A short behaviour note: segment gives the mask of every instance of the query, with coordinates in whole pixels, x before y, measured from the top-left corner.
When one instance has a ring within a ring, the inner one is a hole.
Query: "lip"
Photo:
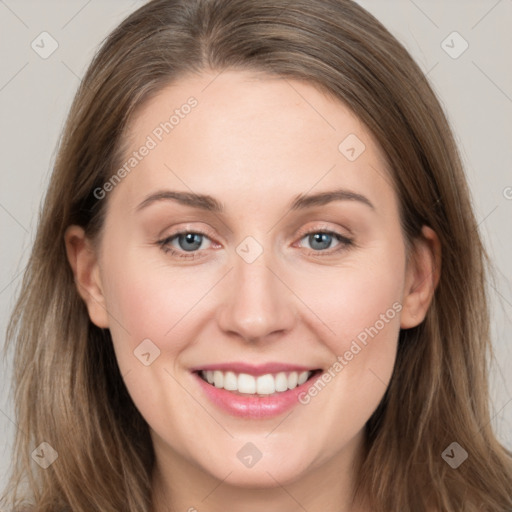
[[[323,372],[319,370],[307,381],[294,389],[272,395],[264,396],[236,394],[221,388],[217,388],[203,380],[199,374],[199,370],[193,372],[193,376],[206,396],[216,407],[233,416],[251,419],[262,419],[276,417],[299,405],[299,395],[307,391],[314,383],[317,379],[321,377]],[[206,369],[221,369],[221,365],[212,368],[202,367],[201,370]],[[274,373],[268,371],[265,366],[265,373]],[[293,367],[293,371],[299,367]],[[280,369],[284,366],[280,364]]]
[[[193,372],[198,372],[202,370],[206,371],[210,370],[211,371],[219,370],[224,372],[231,371],[235,373],[245,373],[256,377],[267,374],[275,374],[281,372],[291,372],[295,371],[299,372],[308,371],[314,371],[319,368],[315,368],[278,362],[273,362],[257,365],[250,364],[243,362],[226,362],[228,363],[213,364],[192,368],[189,370]]]

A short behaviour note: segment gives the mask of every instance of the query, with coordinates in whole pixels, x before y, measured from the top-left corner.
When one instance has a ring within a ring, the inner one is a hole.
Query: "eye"
[[[195,258],[201,256],[201,251],[210,248],[215,245],[206,233],[190,231],[182,231],[169,236],[157,242],[164,252],[169,253],[173,256],[180,258]],[[352,240],[336,232],[323,230],[309,231],[301,237],[298,244],[300,247],[304,247],[303,242],[305,240],[311,253],[319,255],[321,253],[327,255],[335,253],[354,244]]]
[[[201,250],[208,249],[212,242],[206,234],[198,232],[186,231],[188,232],[182,232],[176,233],[158,242],[158,243],[164,251],[176,256],[185,258],[190,257],[195,257],[195,253]]]
[[[175,235],[171,241],[176,241],[180,249],[189,252],[194,251],[200,249],[204,242],[206,238],[204,234],[189,232],[191,233],[184,233]]]
[[[303,236],[300,240],[299,244],[303,247],[303,241],[305,240],[313,252],[326,252],[331,253],[342,249],[348,246],[352,245],[353,241],[350,239],[338,233],[330,231],[312,231]],[[334,248],[331,252],[326,250]]]

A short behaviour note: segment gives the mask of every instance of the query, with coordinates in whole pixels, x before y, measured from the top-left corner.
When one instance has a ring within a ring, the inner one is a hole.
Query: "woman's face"
[[[263,487],[289,483],[331,464],[339,469],[343,461],[352,461],[361,446],[364,426],[383,397],[393,371],[400,327],[411,327],[423,320],[425,296],[419,297],[417,284],[427,263],[408,264],[397,199],[382,152],[363,125],[344,105],[329,98],[307,83],[241,72],[227,72],[185,78],[160,92],[139,111],[130,125],[125,169],[98,193],[109,206],[97,253],[81,249],[78,231],[68,233],[68,248],[78,248],[75,268],[93,323],[110,329],[119,366],[132,399],[149,425],[159,464],[208,475],[241,486]]]

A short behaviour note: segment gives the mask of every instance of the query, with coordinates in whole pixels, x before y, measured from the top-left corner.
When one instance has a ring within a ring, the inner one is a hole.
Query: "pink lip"
[[[258,376],[268,374],[276,374],[280,372],[290,372],[295,371],[299,372],[308,371],[314,371],[315,368],[308,367],[283,363],[272,362],[260,365],[253,365],[242,362],[232,362],[228,363],[213,364],[192,368],[189,370],[193,372],[198,372],[202,370],[206,371],[210,370],[213,371],[217,370],[225,372],[230,371],[237,373],[243,373]]]
[[[252,419],[261,419],[273,417],[282,414],[295,406],[299,405],[299,395],[307,391],[316,380],[322,376],[322,372],[320,371],[303,384],[291,390],[270,395],[264,397],[255,395],[247,395],[239,394],[216,387],[208,383],[201,378],[197,372],[192,373],[195,379],[196,379],[201,388],[212,403],[224,411],[234,416]],[[217,366],[216,369],[221,368]]]

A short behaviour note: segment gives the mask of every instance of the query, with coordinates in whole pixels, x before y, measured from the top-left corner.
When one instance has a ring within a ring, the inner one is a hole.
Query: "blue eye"
[[[328,249],[331,245],[333,241],[333,235],[326,233],[316,233],[308,235],[307,238],[311,248],[315,250],[321,250]]]
[[[178,244],[181,249],[188,252],[194,251],[200,248],[202,244],[204,236],[198,233],[186,233],[184,234],[179,234],[177,237]]]
[[[180,258],[197,259],[206,255],[202,252],[206,249],[213,248],[211,240],[208,235],[198,232],[185,231],[178,232],[158,242],[163,251],[170,254],[175,257]],[[348,248],[354,244],[352,240],[338,233],[329,231],[312,231],[302,236],[299,246],[309,249],[309,252],[316,255],[323,255],[328,256]],[[302,245],[304,240],[307,240],[307,246]]]
[[[184,258],[194,258],[198,252],[199,249],[205,249],[203,242],[209,241],[208,235],[196,232],[180,232],[170,236],[158,242],[164,251],[172,254],[172,255]]]
[[[311,232],[305,235],[301,240],[307,240],[310,249],[311,249],[315,252],[324,252],[328,249],[334,248],[333,251],[328,252],[334,252],[345,247],[352,245],[352,240],[337,233],[326,231],[314,231],[316,232]]]

